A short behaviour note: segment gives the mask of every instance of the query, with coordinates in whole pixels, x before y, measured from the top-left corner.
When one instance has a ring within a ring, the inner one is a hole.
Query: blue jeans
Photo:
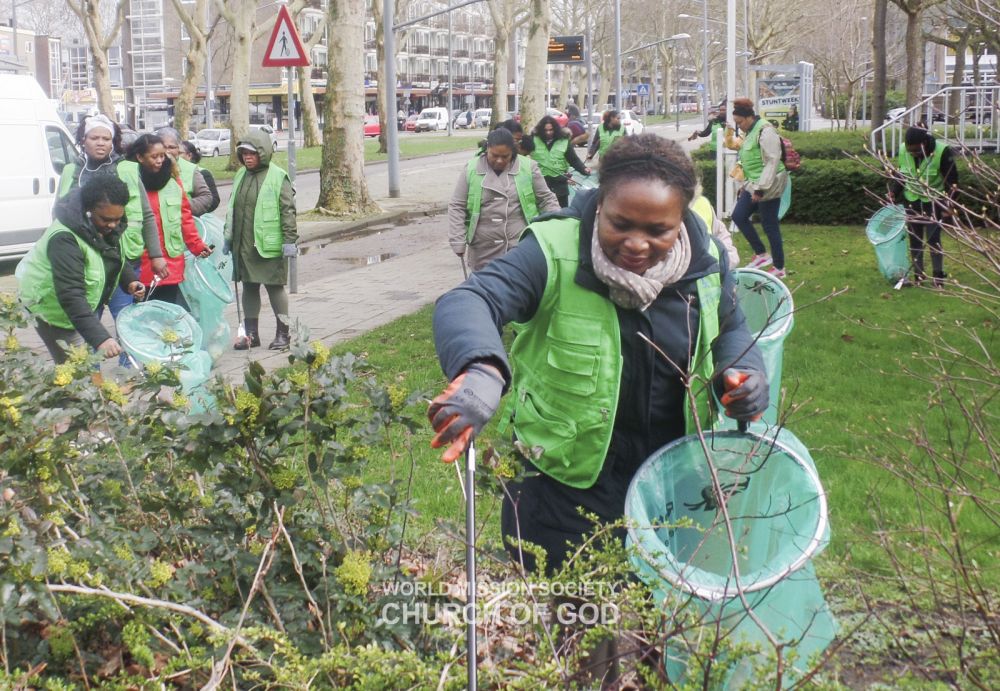
[[[751,216],[755,210],[759,213],[764,231],[771,247],[771,255],[774,267],[782,270],[785,265],[782,240],[779,224],[778,215],[781,201],[780,197],[771,200],[755,202],[749,192],[745,191],[740,194],[733,212],[732,218],[737,227],[747,240],[755,254],[763,254],[768,251],[760,238],[751,220]]]

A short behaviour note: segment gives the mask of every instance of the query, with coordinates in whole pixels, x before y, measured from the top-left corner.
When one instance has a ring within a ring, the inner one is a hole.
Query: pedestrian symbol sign
[[[279,9],[275,24],[262,61],[263,67],[302,67],[310,65],[308,56],[286,6],[282,5]]]
[[[644,83],[637,84],[636,92],[638,96],[650,96],[650,89],[649,85]]]

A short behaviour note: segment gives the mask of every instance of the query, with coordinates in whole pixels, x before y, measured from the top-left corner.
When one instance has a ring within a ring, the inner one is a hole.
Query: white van
[[[443,107],[429,107],[422,110],[418,116],[415,125],[415,132],[437,130],[446,130],[448,121],[448,110]]]
[[[36,80],[32,76],[0,74],[0,142],[7,164],[0,166],[0,260],[24,256],[51,223],[58,182],[63,167],[74,160],[78,152],[64,123]]]

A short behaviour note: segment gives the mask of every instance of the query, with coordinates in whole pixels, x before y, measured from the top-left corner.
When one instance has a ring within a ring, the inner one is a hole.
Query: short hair
[[[748,98],[742,97],[734,99],[733,104],[733,114],[742,117],[755,117],[754,102]]]
[[[520,133],[524,134],[524,129],[520,123],[513,119],[508,119],[497,124],[493,129],[498,129],[502,128],[505,129],[513,134]]]
[[[501,146],[507,146],[511,148],[512,152],[516,153],[516,144],[512,133],[508,130],[504,128],[497,128],[489,132],[486,141],[486,147]]]
[[[186,140],[180,143],[182,148],[191,158],[191,162],[196,164],[200,162],[201,158],[201,154],[197,147],[193,142]]]
[[[113,152],[123,154],[122,139],[122,130],[116,121],[110,120],[113,127],[112,138]],[[89,118],[95,116],[87,116],[79,122],[75,135],[77,145],[82,147],[84,142],[85,136],[86,122]]]
[[[568,116],[572,118],[578,118],[582,115],[579,107],[572,103],[568,103],[566,107],[565,111]]]
[[[99,175],[93,177],[81,188],[80,195],[82,208],[86,211],[91,211],[101,204],[106,203],[125,207],[129,199],[129,188],[121,179],[114,175]]]
[[[605,127],[610,123],[611,118],[619,115],[621,113],[616,109],[610,109],[604,113],[602,117],[602,122]]]
[[[678,190],[684,199],[686,208],[693,200],[698,180],[693,163],[679,143],[650,133],[618,138],[605,153],[600,168],[599,200],[603,200],[610,192],[623,183],[635,180],[657,180]]]
[[[169,126],[159,127],[154,133],[163,139],[168,137],[173,139],[180,145],[183,140],[178,130]]]
[[[160,136],[154,134],[146,133],[141,135],[133,142],[128,151],[127,156],[128,160],[136,161],[139,155],[144,155],[156,144],[164,144]]]

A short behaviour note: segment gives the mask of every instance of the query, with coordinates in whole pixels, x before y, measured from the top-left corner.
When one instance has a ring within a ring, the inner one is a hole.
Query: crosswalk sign
[[[311,63],[286,6],[282,5],[279,10],[273,30],[262,61],[262,67],[305,67]]]
[[[637,85],[636,92],[638,96],[650,96],[650,89],[649,84],[641,83]]]

